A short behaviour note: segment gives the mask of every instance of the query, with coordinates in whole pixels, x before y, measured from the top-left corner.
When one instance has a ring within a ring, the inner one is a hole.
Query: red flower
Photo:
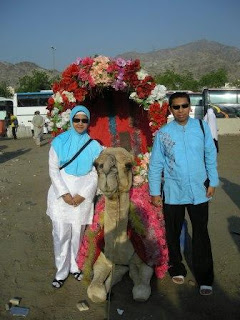
[[[62,77],[65,78],[71,78],[78,75],[79,70],[79,66],[75,64],[72,64],[64,70],[62,74]]]
[[[72,92],[76,90],[78,87],[78,83],[75,81],[74,81],[70,83],[67,88],[66,91]]]
[[[84,101],[85,97],[86,93],[87,95],[87,90],[84,88],[79,88],[75,90],[74,93],[75,99],[79,102],[80,102]]]
[[[55,82],[52,87],[53,92],[56,93],[59,91],[60,91],[60,84],[57,82]]]

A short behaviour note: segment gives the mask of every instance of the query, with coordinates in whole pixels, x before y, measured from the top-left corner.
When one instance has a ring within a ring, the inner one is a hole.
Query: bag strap
[[[76,159],[78,155],[82,152],[93,139],[90,138],[80,149],[71,159],[59,168],[59,170],[61,170],[71,163],[72,161]]]
[[[202,121],[203,120],[199,119],[200,126],[202,131],[204,135],[204,139],[205,137],[205,133]]]

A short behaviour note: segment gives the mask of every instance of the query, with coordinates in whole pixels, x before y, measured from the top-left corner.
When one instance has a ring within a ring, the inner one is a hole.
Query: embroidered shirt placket
[[[189,172],[189,160],[187,156],[186,140],[186,130],[184,125],[183,128],[183,136],[184,146],[186,158],[187,169]],[[190,187],[191,187],[189,175],[188,176],[188,183]]]
[[[190,169],[189,166],[189,160],[187,154],[186,141],[185,137],[186,139],[186,130],[184,125],[183,128],[183,136],[184,146],[186,158],[187,168],[188,173]],[[192,189],[191,181],[190,179],[190,175],[188,175],[188,183],[189,189],[191,192],[193,199],[194,201],[194,195]]]

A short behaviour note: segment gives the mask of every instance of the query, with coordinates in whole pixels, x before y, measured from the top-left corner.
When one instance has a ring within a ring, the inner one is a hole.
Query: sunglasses
[[[88,119],[84,119],[86,118],[82,119],[74,118],[71,120],[75,123],[83,122],[81,123],[87,124],[89,122]]]
[[[170,107],[173,108],[175,110],[179,110],[181,106],[184,110],[185,109],[189,107],[189,105],[187,102],[186,104],[178,105],[174,105]]]

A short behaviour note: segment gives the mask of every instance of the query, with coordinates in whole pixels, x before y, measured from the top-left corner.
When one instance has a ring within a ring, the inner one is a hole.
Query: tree
[[[20,84],[16,91],[19,92],[33,92],[43,90],[50,90],[51,88],[51,81],[47,73],[42,71],[34,70],[32,75],[27,75],[19,79],[19,84]]]
[[[0,85],[0,96],[7,98],[11,98],[13,94],[10,89],[6,82],[1,82]]]
[[[185,90],[198,91],[199,89],[199,85],[198,81],[194,79],[192,73],[188,71],[184,71],[183,75],[182,73],[181,75],[172,70],[167,70],[162,74],[158,75],[155,77],[155,81],[160,84],[162,84],[166,86],[168,90]]]
[[[219,69],[216,71],[210,72],[204,75],[200,78],[199,83],[201,86],[202,87],[210,87],[219,88],[224,86],[228,81],[227,71],[224,69]]]

